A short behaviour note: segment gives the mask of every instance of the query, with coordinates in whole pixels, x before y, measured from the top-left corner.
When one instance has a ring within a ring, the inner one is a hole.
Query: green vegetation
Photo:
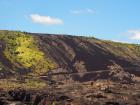
[[[105,41],[99,41],[103,43],[101,44],[105,44],[106,48],[107,49],[111,52],[116,55],[126,57],[124,56],[134,58],[140,57],[140,45],[138,44],[123,43],[119,42],[108,41],[104,40]]]
[[[43,52],[40,49],[39,51],[37,43],[34,38],[34,37],[24,33],[15,31],[16,32],[10,31],[0,31],[0,40],[3,40],[1,41],[6,42],[6,47],[4,51],[5,56],[12,62],[10,63],[12,63],[20,68],[21,68],[21,66],[26,69],[30,69],[33,70],[33,73],[38,75],[46,73],[48,69],[53,69],[55,65],[49,60],[51,59],[46,58]]]
[[[33,80],[26,79],[24,83],[20,82],[16,80],[11,80],[13,79],[8,80],[4,79],[6,80],[0,80],[0,88],[3,88],[5,90],[18,89],[18,88],[27,89],[41,89],[47,86],[48,85],[44,82],[40,80],[35,80],[31,79]]]
[[[139,60],[140,56],[140,44],[136,44],[126,43],[116,42],[108,40],[103,40],[97,39],[93,37],[88,37],[87,40],[92,43],[95,44],[100,48],[111,54],[112,54],[118,57],[122,57],[131,60],[129,59],[134,60]]]

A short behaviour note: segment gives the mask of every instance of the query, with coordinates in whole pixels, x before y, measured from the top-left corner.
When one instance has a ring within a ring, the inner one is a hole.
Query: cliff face
[[[67,71],[68,72],[75,72],[73,73],[82,72],[88,72],[105,70],[109,69],[109,66],[116,64],[127,70],[127,68],[134,68],[128,71],[132,71],[140,65],[140,45],[128,44],[119,43],[108,41],[101,40],[94,38],[76,36],[62,35],[40,34],[28,33],[9,31],[0,31],[0,62],[1,68],[3,71],[8,69],[11,71],[21,72],[23,73],[27,71],[28,72],[33,72],[40,75],[42,73],[44,73],[51,69],[58,70],[61,68]],[[46,66],[43,65],[48,65]]]

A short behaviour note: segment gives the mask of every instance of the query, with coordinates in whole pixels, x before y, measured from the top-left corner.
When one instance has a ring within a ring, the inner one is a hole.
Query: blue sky
[[[0,29],[3,30],[17,30],[31,32],[53,33],[60,34],[67,34],[78,35],[93,36],[98,38],[103,39],[118,41],[134,43],[140,43],[140,0],[0,0]]]

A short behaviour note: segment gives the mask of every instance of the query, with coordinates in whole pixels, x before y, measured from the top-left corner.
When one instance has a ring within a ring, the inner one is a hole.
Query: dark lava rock
[[[125,103],[115,102],[106,102],[105,105],[127,105]]]
[[[30,102],[32,100],[31,95],[32,94],[24,90],[18,90],[16,91],[10,91],[8,92],[11,97],[12,97],[14,101],[19,101]]]
[[[7,103],[5,100],[1,99],[0,100],[0,105],[6,105]]]

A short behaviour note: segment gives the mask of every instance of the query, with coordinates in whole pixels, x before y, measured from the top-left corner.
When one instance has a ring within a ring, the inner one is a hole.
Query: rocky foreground
[[[34,89],[27,89],[22,87],[18,87],[14,89],[10,89],[6,90],[2,88],[1,87],[0,94],[0,105],[140,105],[140,78],[134,75],[124,71],[120,68],[113,68],[111,71],[111,69],[107,72],[98,72],[94,74],[90,73],[88,74],[92,75],[95,80],[83,82],[75,81],[71,78],[76,76],[75,72],[74,74],[70,74],[70,76],[65,76],[69,74],[63,74],[63,76],[59,74],[55,75],[51,80],[44,79],[48,77],[40,77],[41,80],[46,81],[48,85],[47,85],[42,88],[38,87],[41,85]],[[12,81],[15,82],[21,82],[21,80],[19,81]],[[82,77],[82,73],[80,76]]]
[[[28,90],[18,89],[7,91],[1,90],[0,95],[0,105],[139,105],[140,103],[140,84],[138,83],[131,83],[127,84],[121,83],[117,83],[105,80],[97,80],[99,81],[92,82],[80,83],[57,85],[53,85],[49,87],[44,88],[44,90]]]

